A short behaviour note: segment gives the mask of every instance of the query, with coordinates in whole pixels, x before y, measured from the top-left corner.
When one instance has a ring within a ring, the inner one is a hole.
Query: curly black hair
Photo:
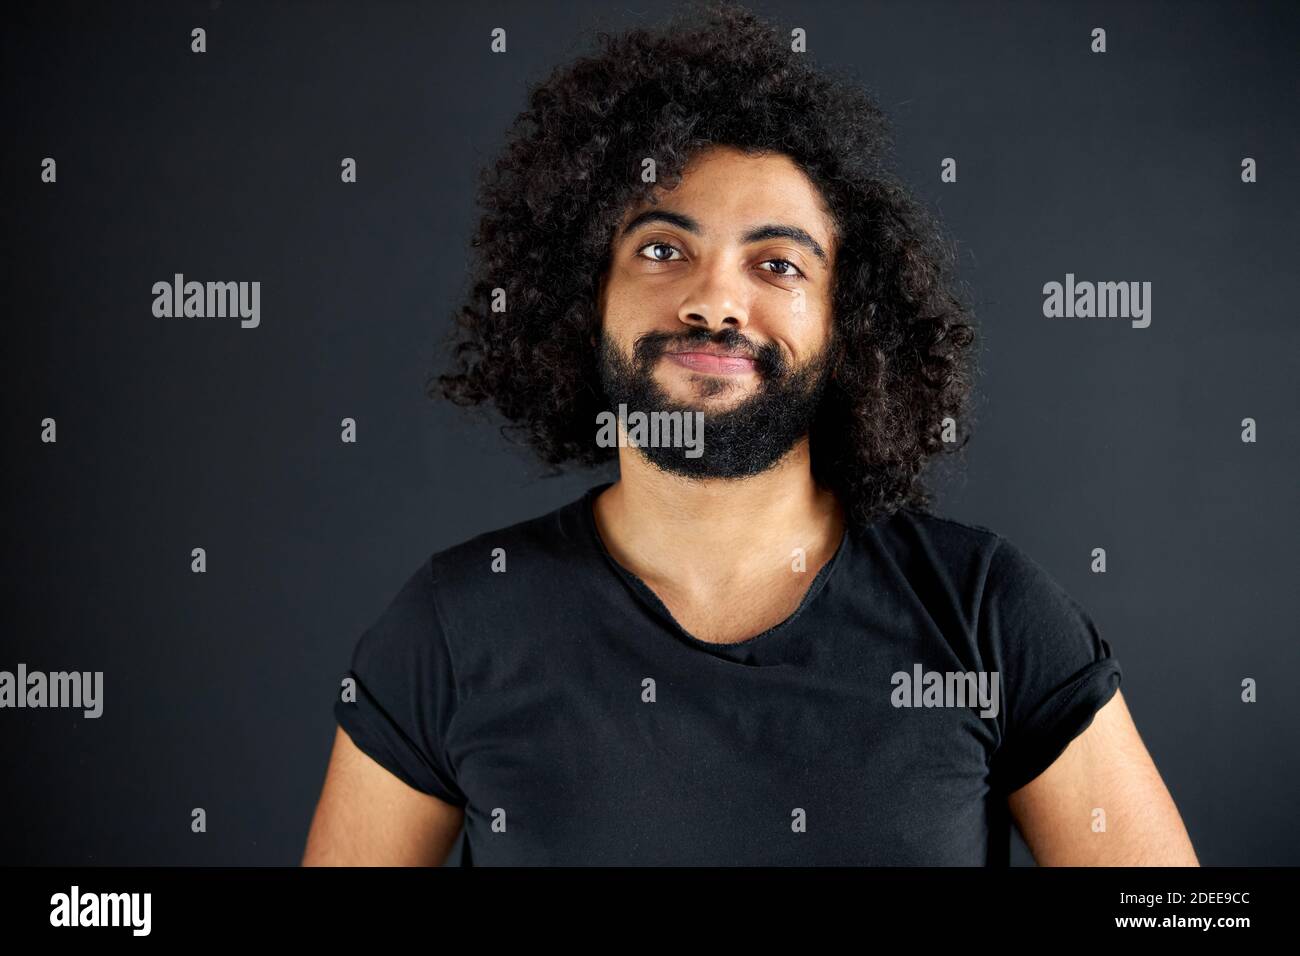
[[[609,408],[598,375],[599,285],[610,263],[614,230],[629,207],[678,182],[694,153],[722,144],[756,155],[775,151],[791,158],[819,189],[831,213],[839,242],[833,277],[832,316],[839,342],[835,377],[828,385],[809,434],[813,478],[840,498],[850,523],[868,524],[902,507],[929,508],[930,495],[921,474],[933,455],[965,446],[970,431],[962,426],[972,390],[974,329],[953,277],[954,254],[937,223],[889,171],[892,138],[882,110],[858,84],[811,66],[774,27],[734,2],[689,7],[661,29],[599,34],[600,51],[559,68],[530,92],[528,109],[516,117],[499,160],[481,174],[478,201],[484,212],[472,244],[478,251],[470,276],[469,301],[458,310],[452,335],[453,370],[428,381],[426,391],[465,407],[493,401],[513,432],[557,473],[562,462],[594,467],[616,456],[616,449],[596,445],[596,414]],[[659,182],[642,182],[642,159],[655,159]],[[954,419],[962,442],[944,442],[945,418]],[[492,311],[494,290],[505,290],[506,311]]]

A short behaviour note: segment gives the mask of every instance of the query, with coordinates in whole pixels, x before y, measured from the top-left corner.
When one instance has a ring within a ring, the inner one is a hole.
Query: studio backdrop
[[[465,294],[478,178],[536,81],[591,47],[594,37],[669,15],[671,8],[598,3],[208,3],[25,4],[6,9],[2,49],[6,501],[2,670],[14,689],[35,673],[84,675],[81,705],[9,696],[0,710],[0,863],[294,865],[300,860],[335,729],[332,707],[356,641],[427,554],[560,506],[612,473],[546,470],[484,419],[426,395],[427,380],[448,368],[453,311]],[[753,3],[787,31],[802,30],[809,58],[860,77],[893,123],[897,173],[944,223],[975,308],[981,367],[967,447],[934,477],[941,515],[993,528],[1032,554],[1089,613],[1123,665],[1125,697],[1205,865],[1300,864],[1300,713],[1296,586],[1298,113],[1296,56],[1300,8],[1287,3],[908,3]],[[235,306],[212,315],[185,306],[187,283],[221,283]]]

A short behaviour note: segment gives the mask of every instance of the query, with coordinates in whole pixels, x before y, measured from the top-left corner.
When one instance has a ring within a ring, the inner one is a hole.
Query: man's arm
[[[1096,714],[1093,721],[1043,773],[1008,797],[1009,808],[1038,865],[1048,866],[1199,866],[1181,817],[1137,731],[1119,690]],[[1104,810],[1105,832],[1094,831],[1094,809]]]
[[[320,799],[312,822],[302,862],[302,866],[439,866],[445,861],[462,827],[463,809],[412,788],[361,751],[341,727],[337,731]]]

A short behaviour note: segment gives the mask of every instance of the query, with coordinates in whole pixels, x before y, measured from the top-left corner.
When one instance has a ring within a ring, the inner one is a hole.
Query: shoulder
[[[1071,600],[1042,562],[1033,557],[1014,540],[982,524],[961,521],[906,506],[872,530],[898,553],[941,567],[948,573],[960,574],[976,593],[1009,592],[1041,598],[1046,595]]]
[[[965,596],[967,606],[976,599],[984,587],[992,562],[1003,541],[1000,535],[984,525],[960,521],[911,507],[904,507],[863,531],[863,542],[886,560],[889,570],[904,577],[915,588],[933,592],[936,585],[951,594]]]
[[[429,587],[427,594],[429,608],[454,655],[496,654],[513,656],[542,637],[546,622],[569,619],[587,604],[586,595],[603,570],[581,510],[588,503],[584,497],[530,518],[493,527],[432,553],[428,559]]]
[[[383,668],[393,672],[395,683],[401,672],[424,672],[431,669],[471,673],[478,654],[501,655],[517,649],[517,643],[533,630],[519,627],[520,622],[536,620],[539,611],[558,600],[562,583],[576,573],[565,555],[578,553],[573,540],[582,529],[574,519],[573,503],[538,516],[492,528],[427,554],[391,593],[383,610],[365,632],[354,655],[354,668],[362,671]]]
[[[909,533],[915,538],[921,536],[941,547],[945,548],[945,552],[959,555],[972,552],[992,552],[1001,538],[999,534],[984,525],[957,520],[913,507],[905,507],[898,510],[885,525],[885,529],[896,534]]]
[[[569,504],[541,515],[493,528],[427,553],[416,567],[407,569],[405,578],[390,594],[385,609],[376,626],[388,630],[402,629],[404,625],[426,625],[438,629],[446,607],[466,598],[472,600],[488,591],[499,595],[506,590],[500,586],[503,582],[534,578],[544,569],[552,570],[565,559],[567,539],[573,539],[580,530],[573,518],[574,504]],[[577,547],[567,545],[567,552],[572,553]]]
[[[439,595],[496,587],[504,575],[513,575],[512,580],[548,573],[583,546],[578,509],[579,502],[572,502],[540,515],[489,529],[434,552],[427,562]]]
[[[885,565],[884,573],[914,593],[933,615],[953,615],[953,621],[987,648],[989,641],[1031,641],[1051,634],[1092,632],[1092,624],[1084,610],[1042,562],[1029,555],[1016,541],[982,524],[960,521],[908,506],[866,530],[865,544],[878,550]]]

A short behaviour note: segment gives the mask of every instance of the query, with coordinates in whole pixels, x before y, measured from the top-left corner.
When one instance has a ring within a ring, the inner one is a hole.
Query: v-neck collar
[[[835,552],[817,573],[795,610],[781,622],[743,641],[726,643],[703,641],[690,634],[674,617],[655,592],[636,575],[618,562],[609,552],[600,535],[594,512],[594,500],[615,482],[608,481],[587,490],[575,504],[580,512],[580,519],[592,544],[618,576],[630,587],[634,594],[671,628],[677,637],[692,648],[733,660],[749,660],[755,651],[767,648],[778,636],[786,633],[823,589],[851,546],[851,528],[847,523]]]

